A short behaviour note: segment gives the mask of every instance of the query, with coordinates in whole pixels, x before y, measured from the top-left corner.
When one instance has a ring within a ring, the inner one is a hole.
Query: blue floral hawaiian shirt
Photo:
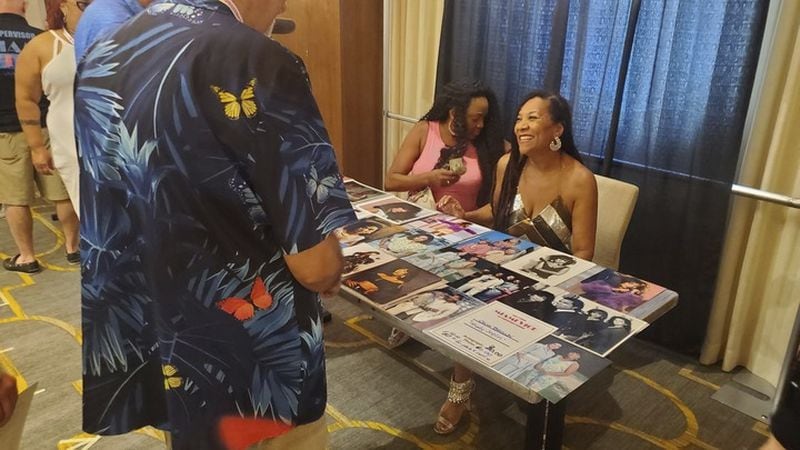
[[[325,359],[319,297],[299,284],[287,268],[282,255],[305,251],[323,241],[333,230],[355,220],[332,149],[301,60],[280,45],[237,21],[226,6],[211,0],[177,0],[173,3],[157,2],[117,32],[93,44],[80,67],[76,91],[76,123],[81,165],[81,226],[84,404],[84,429],[91,433],[120,434],[149,424],[171,432],[175,449],[225,448],[223,422],[245,421],[294,426],[319,420],[326,405]]]

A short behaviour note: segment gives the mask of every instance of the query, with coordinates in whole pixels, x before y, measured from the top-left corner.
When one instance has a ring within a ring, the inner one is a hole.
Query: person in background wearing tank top
[[[31,149],[34,168],[41,174],[57,173],[61,178],[69,195],[69,202],[56,202],[59,220],[64,228],[66,253],[68,261],[73,264],[79,263],[78,238],[79,170],[74,130],[74,81],[76,72],[73,33],[83,11],[90,2],[82,0],[47,0],[45,4],[49,31],[38,35],[25,47],[19,57],[15,75],[17,112],[28,144]],[[49,100],[50,105],[46,119],[47,129],[41,128],[41,117],[38,105],[43,95]]]
[[[468,212],[489,203],[492,181],[492,171],[504,150],[498,104],[494,93],[479,82],[458,82],[446,84],[437,96],[432,107],[412,129],[405,138],[386,176],[385,189],[391,191],[419,191],[429,186],[437,202],[446,194],[459,200]]]
[[[443,212],[480,223],[514,235],[524,234],[529,238],[544,236],[538,243],[552,248],[563,246],[566,251],[582,259],[591,260],[594,252],[597,220],[597,187],[593,173],[584,166],[574,142],[571,112],[567,102],[561,95],[535,90],[526,96],[518,109],[514,129],[515,139],[508,154],[503,155],[498,161],[492,203],[472,212],[455,196],[445,195],[436,206]],[[470,370],[455,363],[447,400],[441,408],[434,430],[441,435],[454,432],[465,411],[470,408],[470,397],[475,385]],[[530,223],[533,232],[515,233],[514,229],[520,216]],[[563,420],[563,407],[553,414],[552,420]]]

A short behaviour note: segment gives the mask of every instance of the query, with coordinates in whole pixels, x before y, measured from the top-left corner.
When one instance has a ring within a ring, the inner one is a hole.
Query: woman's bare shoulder
[[[504,172],[510,160],[511,154],[509,153],[504,153],[499,159],[497,163],[498,170]]]
[[[52,52],[52,47],[54,39],[55,39],[51,32],[45,31],[35,36],[32,40],[27,43],[23,49],[23,51],[27,51],[27,53],[35,55],[36,57],[40,59],[49,57]]]
[[[569,185],[576,194],[596,193],[596,180],[592,171],[575,159],[569,158],[570,162],[570,166],[568,170],[569,176],[568,174]]]

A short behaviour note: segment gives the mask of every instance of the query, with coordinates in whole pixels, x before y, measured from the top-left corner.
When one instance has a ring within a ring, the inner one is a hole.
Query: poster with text
[[[499,302],[495,302],[478,309],[426,331],[437,339],[482,363],[492,365],[519,350],[541,339],[555,330],[552,326],[523,314]]]

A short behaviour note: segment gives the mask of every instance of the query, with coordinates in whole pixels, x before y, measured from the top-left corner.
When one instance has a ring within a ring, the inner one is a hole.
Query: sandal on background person
[[[5,259],[3,262],[3,266],[5,270],[9,271],[27,273],[36,273],[40,271],[41,267],[36,260],[26,263],[17,263],[17,259],[21,256],[18,254],[13,257]]]
[[[447,435],[453,433],[461,422],[465,412],[470,412],[472,409],[471,396],[475,388],[475,381],[471,378],[463,382],[456,382],[451,378],[448,391],[447,400],[440,410],[437,420],[434,426],[434,431],[440,435]],[[448,403],[464,408],[458,418],[453,423],[443,416],[443,412]]]
[[[387,339],[388,344],[388,348],[393,349],[398,347],[404,344],[410,339],[409,335],[396,328],[392,328],[390,333]]]

